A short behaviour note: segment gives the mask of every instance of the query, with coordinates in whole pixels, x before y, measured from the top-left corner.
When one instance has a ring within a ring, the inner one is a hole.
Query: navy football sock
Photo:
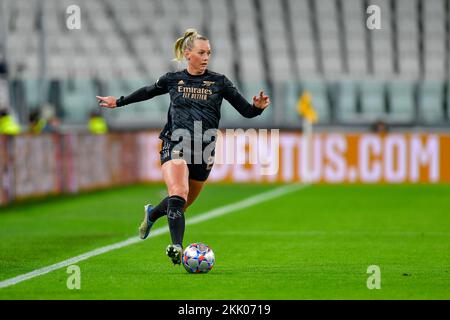
[[[172,243],[177,244],[182,246],[185,228],[185,220],[183,208],[186,202],[182,197],[175,195],[169,197],[168,202],[167,214],[168,218],[168,223],[171,235]]]

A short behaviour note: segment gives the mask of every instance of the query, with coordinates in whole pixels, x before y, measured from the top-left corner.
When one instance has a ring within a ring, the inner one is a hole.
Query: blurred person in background
[[[187,29],[182,37],[178,38],[174,46],[174,53],[177,61],[187,60],[187,68],[176,72],[169,72],[159,78],[153,85],[141,88],[126,97],[122,96],[118,99],[113,96],[102,97],[97,95],[100,107],[115,108],[150,99],[156,96],[169,93],[171,101],[168,112],[168,121],[159,137],[163,141],[160,156],[164,181],[167,187],[169,196],[164,199],[155,207],[149,204],[144,207],[144,219],[139,228],[140,237],[146,240],[152,226],[158,218],[167,215],[172,242],[167,248],[166,253],[175,265],[181,264],[185,226],[184,212],[195,200],[201,191],[214,163],[215,132],[218,128],[220,117],[220,108],[224,97],[243,117],[252,118],[261,114],[270,104],[270,99],[261,90],[258,96],[254,96],[252,105],[242,96],[233,84],[225,75],[210,71],[207,68],[211,53],[210,41],[193,29]],[[180,129],[188,133],[188,141],[176,141],[179,136],[175,138]],[[202,145],[200,159],[195,156],[196,151],[192,151],[192,145]],[[194,131],[194,122],[200,123],[202,132]],[[205,132],[213,130],[214,134],[209,137],[205,137]],[[184,144],[180,150],[180,144]]]
[[[88,125],[89,132],[92,134],[96,135],[100,135],[108,133],[108,126],[106,121],[103,117],[100,111],[95,110],[90,113],[90,115]]]
[[[375,133],[380,134],[384,134],[388,133],[388,126],[386,122],[381,119],[378,119],[372,126],[372,132]]]
[[[6,108],[0,108],[0,134],[7,135],[17,135],[21,132],[21,128],[14,118],[10,113],[10,111]]]
[[[6,106],[10,106],[9,95],[8,71],[8,65],[6,59],[2,53],[0,51],[0,109],[4,109],[1,111],[4,113],[8,113]]]
[[[6,77],[8,73],[8,65],[6,60],[2,54],[0,52],[0,77]]]
[[[45,120],[41,118],[41,114],[39,110],[34,110],[30,112],[29,117],[29,132],[33,134],[40,134],[43,130],[46,124]]]
[[[60,123],[58,118],[52,114],[50,114],[46,117],[42,116],[41,111],[37,109],[30,112],[29,117],[29,132],[33,134],[50,133],[54,133],[58,132],[59,127]]]

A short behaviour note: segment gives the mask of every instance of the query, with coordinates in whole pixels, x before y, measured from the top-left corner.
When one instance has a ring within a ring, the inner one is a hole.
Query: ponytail
[[[187,28],[189,29],[186,29],[183,36],[177,39],[174,45],[174,51],[175,59],[173,60],[180,62],[183,60],[184,54],[184,50],[188,49],[189,50],[193,49],[194,42],[196,39],[203,40],[208,40],[207,38],[199,34],[198,33],[196,29],[192,28]]]

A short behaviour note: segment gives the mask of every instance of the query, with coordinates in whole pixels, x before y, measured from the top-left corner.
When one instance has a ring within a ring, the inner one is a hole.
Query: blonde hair
[[[186,29],[183,36],[177,39],[174,45],[174,51],[175,59],[173,60],[180,62],[183,60],[184,56],[184,50],[192,50],[194,46],[194,41],[197,40],[204,40],[209,41],[207,40],[209,39],[202,35],[198,34],[197,30],[193,28],[190,28]]]

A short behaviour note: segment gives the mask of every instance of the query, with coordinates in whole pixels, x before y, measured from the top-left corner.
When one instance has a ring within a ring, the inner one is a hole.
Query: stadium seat
[[[298,100],[301,94],[300,89],[297,83],[290,81],[288,81],[282,84],[281,92],[283,96],[283,125],[291,127],[300,127],[301,123],[300,115],[297,110],[297,106]]]
[[[448,123],[450,120],[450,82],[448,81],[447,80],[444,84],[444,86],[447,86],[446,91],[447,95],[446,99],[447,103],[447,108],[444,108],[444,121],[446,121]]]
[[[45,15],[48,49],[47,74],[50,78],[64,81],[69,78],[89,81],[94,78],[106,81],[117,79],[126,84],[138,79],[155,80],[164,73],[176,70],[186,65],[173,62],[173,43],[187,27],[194,27],[210,38],[213,54],[208,69],[224,74],[240,83],[255,83],[268,79],[275,88],[273,107],[282,105],[274,115],[267,111],[258,121],[266,121],[264,117],[277,115],[277,120],[271,119],[267,123],[284,119],[290,124],[291,110],[287,108],[297,97],[288,83],[299,80],[293,87],[310,86],[314,93],[314,102],[321,114],[321,121],[327,123],[332,120],[344,124],[365,120],[369,121],[386,116],[396,122],[413,123],[415,119],[431,124],[446,116],[445,100],[437,88],[446,81],[450,68],[447,62],[449,54],[446,40],[449,36],[446,0],[344,0],[288,0],[284,1],[222,0],[135,0],[128,3],[121,0],[78,0],[76,4],[82,8],[82,30],[69,32],[61,15],[73,2],[69,0],[47,0],[42,2]],[[10,13],[7,53],[11,78],[30,80],[26,98],[29,105],[38,105],[40,98],[32,82],[40,76],[40,35],[37,27],[39,2],[19,0],[7,2]],[[380,6],[381,12],[381,30],[368,30],[366,26],[366,7],[368,3]],[[68,91],[62,90],[64,105],[76,105],[85,101],[83,90]],[[143,117],[157,118],[164,113],[156,110],[153,116],[144,104],[132,109],[135,114],[142,112]],[[246,121],[225,108],[224,121]],[[249,96],[255,93],[247,85],[242,88],[243,94]],[[356,103],[361,92],[361,114],[356,112]],[[163,107],[168,101],[157,97],[154,103]],[[414,92],[415,83],[423,80],[418,92]],[[327,96],[336,87],[336,99]],[[74,117],[82,117],[69,107],[68,114],[75,113]],[[389,104],[389,115],[384,111]]]
[[[294,42],[296,68],[299,73],[299,77],[306,79],[311,76],[316,76],[318,72],[317,67],[317,54],[315,51],[316,46],[315,45],[311,20],[312,16],[310,12],[307,0],[290,0],[288,2],[290,18],[292,29],[293,42]]]
[[[40,102],[41,102],[40,81],[37,79],[27,79],[23,81],[25,89],[25,101],[28,108],[33,108],[37,107]]]
[[[364,80],[359,82],[360,91],[361,97],[361,115],[365,121],[372,122],[382,118],[386,118],[385,103],[385,83],[380,80]]]
[[[342,73],[341,45],[342,46],[339,30],[338,20],[336,12],[336,7],[334,1],[320,0],[315,2],[316,4],[317,19],[321,23],[317,23],[318,27],[318,42],[322,58],[324,76],[328,76],[333,77]]]
[[[415,97],[414,99],[415,82],[398,80],[396,81],[392,81],[387,85],[389,104],[391,108],[389,115],[389,121],[397,122],[412,123],[415,119]]]
[[[63,81],[62,88],[62,105],[65,118],[64,120],[73,123],[85,123],[89,117],[89,113],[94,109],[98,107],[98,105],[95,97],[96,95],[92,81],[89,79],[71,79],[69,80]]]
[[[356,106],[357,88],[355,81],[344,81],[346,80],[338,82],[338,92],[336,104],[336,118],[339,122],[344,123],[350,123],[356,120],[358,117]]]
[[[443,83],[440,81],[425,80],[427,81],[423,81],[419,87],[419,119],[422,123],[427,124],[437,124],[441,123],[445,121],[445,115],[443,105]]]

